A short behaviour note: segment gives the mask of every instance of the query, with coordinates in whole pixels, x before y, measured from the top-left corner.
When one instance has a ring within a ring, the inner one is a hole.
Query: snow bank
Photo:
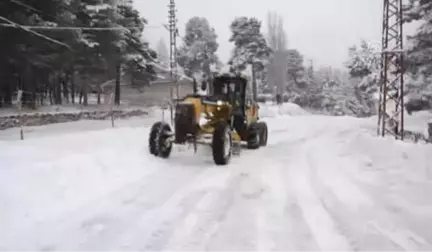
[[[96,99],[94,102],[92,97],[89,97],[89,104],[86,106],[79,104],[74,104],[52,105],[47,105],[41,106],[36,109],[32,109],[25,107],[22,108],[22,115],[47,114],[75,113],[98,111],[108,111],[111,105],[105,104],[96,104]],[[14,116],[19,114],[17,107],[11,107],[9,108],[0,108],[0,117]],[[128,105],[121,101],[121,105],[113,107],[118,108],[124,110],[139,109],[144,107],[140,106],[132,106]]]
[[[311,114],[309,113],[303,109],[298,105],[293,103],[285,103],[281,105],[261,104],[260,105],[260,115],[263,117],[268,117],[287,116],[300,116],[307,115]]]
[[[49,124],[60,123],[83,120],[105,120],[111,118],[111,113],[108,111],[84,111],[77,113],[59,113],[53,114],[49,113],[45,114],[26,114],[20,117],[16,116],[0,117],[0,130],[4,130],[9,128],[18,127],[20,126],[20,121],[23,126],[37,126]],[[144,111],[137,109],[139,110],[122,111],[124,110],[113,110],[112,115],[114,119],[121,118],[125,118],[137,116],[148,115],[148,111]]]
[[[428,193],[432,188],[432,157],[430,154],[430,145],[421,143],[417,144],[406,142],[397,141],[391,138],[386,139],[378,138],[371,132],[365,134],[368,130],[364,129],[356,133],[346,131],[346,136],[342,142],[344,142],[344,150],[342,154],[345,157],[354,160],[356,164],[344,170],[364,183],[373,185],[377,187],[390,187],[395,194],[400,194],[401,197],[410,199],[414,202],[419,201],[430,202],[430,197]],[[391,204],[409,207],[405,204],[409,204],[411,211],[425,214],[432,209],[430,206],[427,211],[422,211],[422,207],[417,207],[408,202],[399,201],[395,201]]]

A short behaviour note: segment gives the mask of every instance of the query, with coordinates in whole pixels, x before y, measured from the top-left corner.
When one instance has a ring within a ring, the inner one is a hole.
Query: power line
[[[90,30],[94,31],[113,30],[124,30],[130,33],[129,29],[136,29],[140,27],[67,27],[35,26],[23,26],[1,16],[0,15],[0,20],[2,20],[9,23],[9,24],[0,23],[0,27],[8,27],[22,29],[28,32],[57,44],[64,46],[71,50],[70,46],[66,44],[34,31],[38,29],[43,30]],[[41,11],[33,7],[16,0],[9,0],[16,4],[44,15],[49,16],[45,14]],[[159,69],[168,72],[172,72],[173,68],[168,69],[160,64],[159,62],[153,60],[149,60],[149,63]],[[168,30],[170,30],[169,26],[165,24],[159,25],[148,25],[143,28],[160,28],[164,27]],[[180,74],[175,70],[174,75],[175,76],[193,81],[190,77]],[[173,33],[174,37],[177,36],[184,40],[184,38],[179,35],[178,30],[174,25],[175,29],[170,28]],[[175,19],[175,14],[171,12],[171,11],[175,10],[175,5],[174,1],[170,1],[170,8],[170,14],[174,14]],[[177,20],[171,20],[175,22]]]
[[[40,10],[33,7],[27,4],[20,2],[22,1],[12,0],[8,0],[11,2],[15,4],[23,7],[29,10],[31,10],[43,16],[45,16],[51,18],[52,20],[56,20],[57,18],[55,16],[44,13]]]
[[[24,27],[8,19],[1,16],[0,15],[0,20],[2,20],[14,26],[15,27],[23,30],[33,34],[39,37],[54,43],[65,47],[69,49],[70,50],[72,50],[70,46],[66,44],[52,38],[46,36],[37,32],[33,31],[30,29]]]
[[[55,26],[22,26],[22,27],[33,30],[86,30],[95,31],[116,30],[122,30],[129,31],[129,29],[140,29],[140,27],[122,27],[124,26],[116,27],[83,27]],[[9,27],[14,28],[17,26],[10,24],[0,24],[0,27]]]
[[[30,10],[32,10],[39,13],[40,14],[44,14],[41,11],[33,7],[28,5],[16,0],[10,0],[10,2],[11,2],[26,8]]]
[[[53,17],[51,18],[56,19],[55,17],[42,12],[42,11],[35,8],[27,4],[20,2],[22,1],[14,0],[8,0],[11,2],[26,8],[30,10],[32,10],[39,13],[40,14],[44,14],[42,15]],[[159,28],[163,26],[163,24],[159,25],[155,25],[145,26],[148,28]],[[72,12],[73,12],[72,9],[68,8],[66,7],[68,6],[64,6],[65,8],[66,9]]]

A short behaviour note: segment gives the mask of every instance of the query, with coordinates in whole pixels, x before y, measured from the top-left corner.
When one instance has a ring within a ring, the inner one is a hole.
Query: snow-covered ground
[[[118,127],[112,129],[109,122],[78,122],[27,128],[25,141],[14,140],[19,136],[17,128],[0,132],[0,250],[340,250],[432,250],[432,167],[431,145],[405,143],[375,138],[375,120],[309,115],[290,105],[282,108],[267,107],[266,118],[270,130],[268,146],[255,151],[243,150],[240,157],[234,157],[230,166],[214,166],[208,147],[201,147],[197,155],[185,147],[177,147],[169,160],[158,159],[148,154],[147,141],[149,128],[154,119],[131,119],[116,122]]]

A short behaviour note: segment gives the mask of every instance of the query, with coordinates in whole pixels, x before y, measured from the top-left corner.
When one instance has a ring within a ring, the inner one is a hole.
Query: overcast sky
[[[232,44],[228,42],[230,34],[229,26],[231,21],[238,16],[245,16],[256,17],[263,21],[263,27],[265,33],[267,11],[275,11],[284,17],[284,23],[288,38],[288,46],[299,50],[306,58],[314,61],[315,65],[328,65],[336,67],[343,67],[343,63],[347,58],[348,47],[358,43],[362,39],[373,41],[381,41],[382,0],[176,0],[180,35],[184,36],[184,26],[188,19],[194,16],[206,17],[215,29],[218,35],[219,48],[218,54],[224,63],[229,59]],[[145,38],[154,46],[162,36],[169,45],[169,33],[160,25],[167,22],[168,12],[167,8],[168,0],[135,0],[135,5],[144,17],[148,19],[150,27],[145,30]]]

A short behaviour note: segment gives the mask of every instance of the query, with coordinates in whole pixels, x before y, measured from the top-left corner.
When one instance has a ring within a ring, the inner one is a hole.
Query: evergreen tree
[[[35,107],[37,102],[43,105],[46,93],[51,104],[62,104],[62,98],[71,99],[74,103],[76,91],[85,99],[82,103],[86,104],[86,94],[104,81],[111,79],[117,79],[116,102],[119,103],[120,95],[119,91],[120,79],[120,74],[129,68],[130,72],[142,74],[147,77],[154,77],[151,61],[155,59],[156,55],[148,46],[140,40],[146,21],[142,19],[132,5],[132,1],[108,0],[24,0],[20,1],[0,1],[0,16],[7,19],[0,19],[0,52],[4,59],[0,63],[0,76],[4,81],[0,83],[0,106],[4,104],[10,105],[14,92],[18,89],[24,90],[23,102]],[[112,28],[135,27],[121,30],[101,30],[57,29],[58,26],[98,28]],[[25,26],[44,26],[44,29],[34,29],[33,33],[27,30],[14,27],[7,27],[11,22]],[[125,66],[122,71],[121,64]]]
[[[187,22],[185,30],[184,43],[180,48],[178,52],[178,63],[183,68],[186,75],[190,77],[197,73],[205,73],[210,77],[211,70],[211,66],[218,63],[218,59],[216,52],[219,46],[217,42],[217,36],[215,30],[210,25],[207,19],[202,17],[193,17]]]
[[[241,17],[237,18],[231,23],[230,28],[232,34],[229,41],[234,43],[234,49],[229,63],[234,72],[239,72],[245,70],[248,65],[254,64],[258,71],[262,71],[267,63],[272,51],[261,32],[261,23],[257,18]]]
[[[305,69],[303,64],[304,62],[303,55],[301,55],[299,51],[295,49],[290,49],[286,51],[287,55],[287,72],[289,79],[289,81],[291,81],[298,87],[303,87],[302,83],[302,77],[303,79],[305,73]]]
[[[419,21],[420,25],[416,32],[413,36],[407,37],[410,44],[407,54],[406,63],[406,69],[414,73],[418,73],[427,77],[432,76],[432,12],[432,2],[429,0],[410,0],[410,4],[405,13],[405,22]]]
[[[381,58],[380,54],[379,49],[370,44],[363,40],[361,40],[360,47],[354,46],[349,49],[349,60],[346,64],[349,71],[350,77],[361,79],[357,86],[361,91],[371,94],[377,92],[378,88],[379,77],[380,69],[380,62]]]
[[[252,92],[254,100],[258,100],[258,87],[263,85],[257,83],[263,78],[259,76],[269,76],[262,73],[267,65],[272,52],[271,48],[267,44],[266,40],[261,32],[261,23],[257,18],[239,17],[234,20],[230,25],[231,33],[232,33],[229,41],[234,43],[234,49],[229,64],[232,72],[240,73],[250,67],[252,75]]]

